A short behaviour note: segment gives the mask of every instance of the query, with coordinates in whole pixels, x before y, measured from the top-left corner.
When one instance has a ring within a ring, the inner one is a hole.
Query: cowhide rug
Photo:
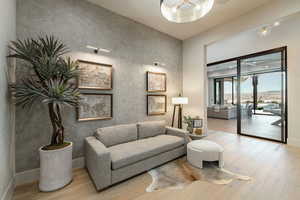
[[[252,178],[232,172],[223,168],[223,169],[218,168],[217,163],[213,162],[204,162],[203,169],[199,169],[194,167],[187,162],[186,158],[182,158],[166,164],[148,172],[152,178],[152,183],[147,187],[146,192],[152,192],[156,190],[167,189],[181,189],[195,181],[206,181],[215,184],[225,185],[230,183],[235,180],[246,181],[251,181]]]

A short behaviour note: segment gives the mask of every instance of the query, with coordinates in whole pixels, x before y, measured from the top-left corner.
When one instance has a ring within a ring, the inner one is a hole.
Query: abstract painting
[[[105,90],[111,90],[112,88],[112,65],[103,64],[79,60],[79,68],[80,72],[78,80],[78,88],[81,89]]]
[[[77,115],[78,121],[82,121],[101,120],[112,119],[113,111],[113,98],[112,94],[100,94],[90,93],[86,93],[81,95],[82,100],[81,98],[80,104],[77,110]]]
[[[167,86],[166,81],[167,83],[167,78],[165,73],[149,72],[147,72],[147,91],[150,92],[166,92],[167,90]]]
[[[154,115],[162,115],[166,113],[167,99],[166,95],[147,95],[147,113],[149,116]]]

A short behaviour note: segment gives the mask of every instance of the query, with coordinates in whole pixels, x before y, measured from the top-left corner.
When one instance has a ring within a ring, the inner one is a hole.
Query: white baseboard
[[[15,184],[14,183],[14,179],[12,178],[4,192],[3,196],[1,197],[0,198],[2,200],[12,200],[14,189]]]
[[[39,180],[39,175],[40,169],[38,168],[36,169],[30,170],[22,172],[16,174],[15,179],[16,186],[22,185],[27,183],[31,183]],[[85,162],[84,157],[80,157],[80,158],[73,159],[73,169],[84,168],[85,166]]]
[[[298,147],[300,147],[300,139],[296,138],[288,138],[288,145]]]

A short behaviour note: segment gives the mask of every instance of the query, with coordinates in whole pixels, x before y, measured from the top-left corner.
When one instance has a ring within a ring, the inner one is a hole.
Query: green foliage
[[[193,118],[190,116],[184,116],[184,123],[185,123],[189,126],[187,127],[192,127],[193,125]]]
[[[71,61],[70,57],[64,60],[61,56],[68,52],[68,50],[65,45],[53,36],[46,36],[44,37],[39,37],[36,39],[25,39],[24,41],[20,40],[14,41],[10,47],[12,54],[8,57],[14,57],[26,62],[25,66],[30,68],[35,72],[35,76],[29,76],[17,84],[12,86],[14,90],[18,105],[25,107],[30,106],[37,102],[41,102],[47,104],[51,103],[61,105],[66,105],[77,106],[80,98],[80,94],[77,88],[70,81],[78,76],[78,63]]]
[[[12,53],[8,57],[12,57],[25,61],[24,66],[30,68],[30,70],[34,72],[34,75],[29,75],[18,83],[10,86],[12,88],[17,101],[17,105],[24,107],[30,107],[37,103],[42,103],[48,105],[50,119],[53,129],[53,133],[50,146],[64,145],[64,128],[62,122],[60,110],[61,106],[65,105],[74,106],[74,107],[78,106],[80,98],[80,93],[76,85],[72,83],[72,80],[76,79],[79,71],[77,62],[73,62],[70,58],[63,58],[62,56],[68,52],[68,48],[58,39],[53,36],[47,36],[43,37],[41,36],[35,39],[33,38],[22,40],[13,41],[9,47]]]

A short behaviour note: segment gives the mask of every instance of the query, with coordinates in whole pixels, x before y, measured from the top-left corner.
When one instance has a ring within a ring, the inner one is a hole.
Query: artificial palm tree
[[[21,62],[32,71],[34,75],[29,75],[17,83],[11,86],[14,91],[14,95],[16,98],[17,104],[23,107],[30,107],[38,103],[42,103],[48,105],[49,114],[53,130],[50,146],[43,147],[47,150],[63,147],[67,145],[64,141],[64,128],[61,113],[62,106],[67,105],[77,107],[80,99],[80,93],[77,87],[72,82],[78,75],[78,63],[73,61],[69,58],[61,57],[69,51],[67,47],[58,39],[53,36],[40,36],[40,37],[14,41],[9,47],[12,53],[9,56],[25,61],[26,62]]]

